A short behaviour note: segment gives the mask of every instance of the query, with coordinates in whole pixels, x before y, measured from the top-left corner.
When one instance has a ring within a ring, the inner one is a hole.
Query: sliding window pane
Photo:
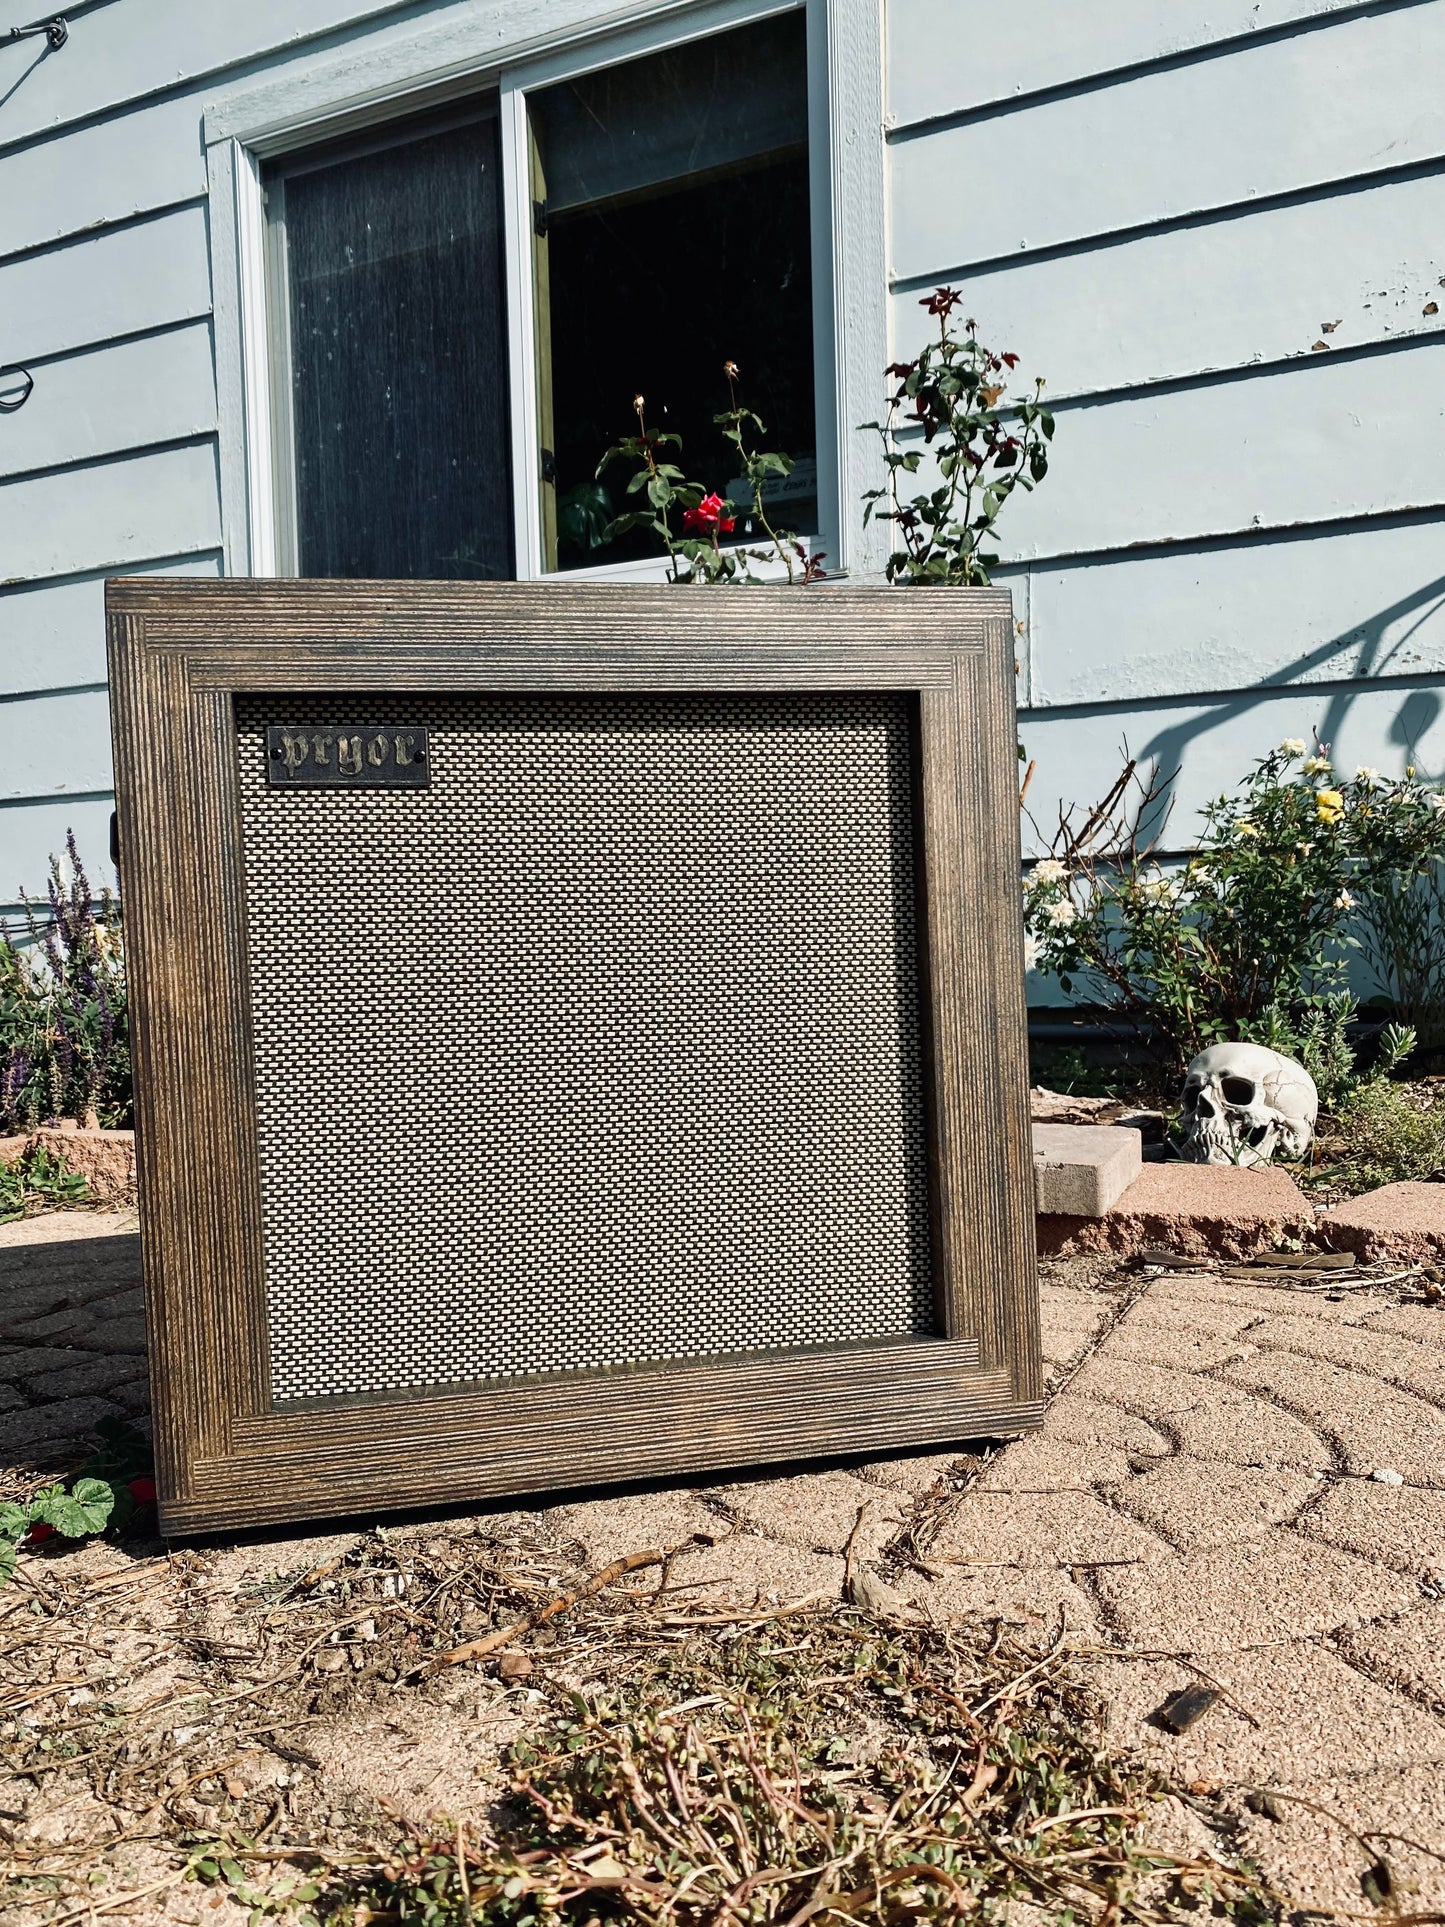
[[[555,472],[555,547],[548,563],[567,569],[656,552],[643,533],[600,546],[600,527],[623,507],[624,475],[614,467],[595,480],[597,461],[611,442],[633,431],[632,396],[645,394],[649,429],[681,433],[687,475],[738,498],[737,462],[711,418],[729,405],[723,362],[740,364],[742,398],[767,424],[767,446],[793,456],[797,467],[768,500],[780,521],[803,532],[817,529],[805,21],[798,10],[555,85],[529,97],[535,164],[539,377],[545,474]]]
[[[513,569],[497,121],[493,115],[289,171],[283,181],[297,571],[304,576],[360,578],[506,578]]]

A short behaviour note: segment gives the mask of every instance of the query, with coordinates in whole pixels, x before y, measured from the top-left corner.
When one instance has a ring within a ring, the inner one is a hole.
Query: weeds
[[[504,1756],[505,1793],[490,1829],[407,1830],[368,1866],[311,1866],[304,1888],[289,1890],[316,1917],[350,1922],[507,1923],[634,1921],[652,1927],[809,1921],[827,1927],[849,1923],[1004,1919],[1009,1901],[1029,1901],[1059,1924],[1127,1913],[1144,1923],[1222,1917],[1241,1922],[1277,1921],[1279,1900],[1256,1875],[1224,1854],[1192,1860],[1149,1844],[1150,1811],[1167,1790],[1151,1772],[1110,1755],[1065,1648],[1016,1645],[984,1622],[948,1632],[832,1609],[650,1650],[626,1686],[582,1692],[551,1682],[542,1725]],[[228,1880],[262,1918],[271,1905],[243,1874],[245,1847],[210,1847],[198,1877]]]
[[[155,1496],[150,1443],[123,1419],[104,1419],[97,1425],[97,1449],[73,1476],[41,1487],[19,1501],[0,1502],[0,1585],[14,1577],[19,1550],[33,1551],[54,1537],[77,1540],[109,1533],[119,1535],[139,1510],[153,1503]]]
[[[1436,1090],[1395,1084],[1380,1076],[1362,1083],[1335,1113],[1345,1155],[1331,1168],[1331,1178],[1345,1181],[1352,1190],[1363,1190],[1390,1182],[1435,1179],[1445,1174],[1445,1099]]]
[[[22,1218],[33,1205],[75,1205],[85,1202],[89,1191],[85,1178],[69,1169],[61,1158],[38,1142],[28,1146],[13,1165],[0,1164],[0,1224]]]

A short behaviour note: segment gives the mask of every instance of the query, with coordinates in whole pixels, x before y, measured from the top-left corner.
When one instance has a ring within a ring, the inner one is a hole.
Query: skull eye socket
[[[1254,1103],[1256,1087],[1253,1081],[1236,1075],[1226,1075],[1221,1080],[1221,1090],[1226,1102],[1233,1106],[1248,1107]]]

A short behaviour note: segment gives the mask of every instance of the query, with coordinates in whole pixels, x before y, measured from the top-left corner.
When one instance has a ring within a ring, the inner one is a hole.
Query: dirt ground
[[[584,1683],[625,1670],[640,1641],[687,1637],[840,1598],[849,1566],[889,1611],[990,1619],[1042,1642],[1066,1640],[1104,1698],[1111,1744],[1156,1760],[1181,1792],[1173,1822],[1191,1840],[1227,1825],[1302,1907],[1370,1916],[1382,1861],[1390,1889],[1380,1919],[1445,1911],[1445,1310],[1424,1301],[1410,1272],[1301,1288],[1196,1272],[1169,1275],[1096,1259],[1050,1262],[1041,1291],[1054,1392],[1043,1432],[1006,1444],[598,1494],[513,1509],[265,1534],[183,1547],[135,1538],[27,1553],[0,1602],[0,1887],[15,1920],[241,1920],[235,1901],[186,1879],[178,1845],[232,1827],[269,1850],[302,1843],[344,1856],[392,1814],[478,1820],[496,1800],[498,1750],[534,1721],[546,1677]],[[132,1214],[62,1213],[0,1228],[0,1495],[15,1496],[66,1465],[99,1417],[146,1413],[138,1248]],[[626,1553],[661,1544],[672,1554],[484,1660],[434,1666],[436,1652],[509,1624]],[[1203,1682],[1221,1696],[1182,1736],[1159,1719],[1170,1694]]]

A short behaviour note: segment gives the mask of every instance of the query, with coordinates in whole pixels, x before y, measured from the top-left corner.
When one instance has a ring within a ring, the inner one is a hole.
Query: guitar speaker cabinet
[[[1019,902],[1012,620],[1002,592],[130,580],[107,590],[122,884],[130,959],[144,1250],[162,1525],[180,1533],[962,1441],[1035,1423],[1040,1393]]]

